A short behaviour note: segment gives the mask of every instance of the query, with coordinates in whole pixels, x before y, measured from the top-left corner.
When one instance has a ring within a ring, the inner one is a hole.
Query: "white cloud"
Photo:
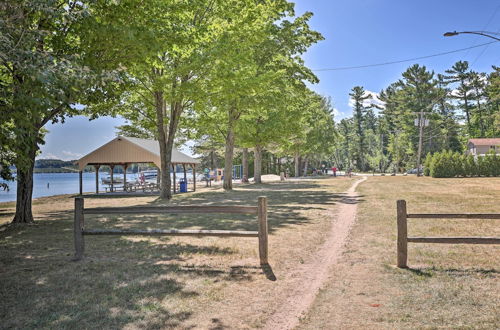
[[[336,107],[335,109],[334,107],[333,112],[334,117],[340,116],[341,114],[341,113]]]
[[[78,159],[82,157],[83,156],[82,154],[69,151],[61,151],[61,153],[56,153],[46,152],[42,152],[40,155],[35,158],[40,159],[56,159],[65,160],[65,161]]]
[[[344,113],[336,108],[333,108],[333,117],[335,122],[340,122],[343,117],[344,117]]]
[[[375,105],[379,107],[385,107],[385,102],[381,101],[379,98],[379,93],[374,92],[372,91],[366,90],[363,96],[368,96],[368,98],[363,101],[363,105],[367,107],[372,107],[370,106]],[[350,98],[348,104],[351,108],[354,107],[354,102],[352,98]],[[377,112],[377,109],[374,109],[375,112]]]
[[[35,158],[40,159],[58,159],[60,158],[52,153],[43,153],[43,152],[38,156]]]
[[[81,158],[83,155],[79,153],[75,153],[70,151],[64,151],[64,150],[61,152],[63,156],[61,157],[63,161],[64,160],[72,160]]]

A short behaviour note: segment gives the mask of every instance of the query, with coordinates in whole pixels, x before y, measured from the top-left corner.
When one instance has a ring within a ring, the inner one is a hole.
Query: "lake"
[[[79,182],[78,173],[35,173],[34,177],[33,198],[65,194],[77,194],[79,191]],[[0,188],[0,202],[16,201],[16,181],[8,182],[10,190],[8,191],[4,191]],[[83,173],[83,192],[95,192],[95,173],[90,172],[88,173]],[[99,175],[100,191],[104,191],[104,188],[108,186],[101,183],[101,179],[109,176],[109,174],[104,172]],[[127,173],[127,182],[135,181],[138,175],[134,173]],[[176,173],[177,180],[183,177],[183,173]],[[123,177],[123,175],[114,173],[114,177]],[[187,173],[188,180],[192,179],[191,173]]]

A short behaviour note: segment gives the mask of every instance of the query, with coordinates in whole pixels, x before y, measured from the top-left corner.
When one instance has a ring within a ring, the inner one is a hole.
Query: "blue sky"
[[[500,32],[500,0],[421,0],[415,1],[401,0],[297,0],[295,13],[300,14],[309,10],[315,14],[310,22],[312,28],[322,33],[325,40],[313,46],[304,57],[307,65],[312,69],[320,69],[372,64],[406,59],[435,54],[485,43],[494,40],[484,37],[466,34],[446,38],[441,35],[448,31],[484,31]],[[468,60],[473,70],[489,72],[493,64],[500,65],[500,42],[494,44],[448,55],[410,62],[377,67],[339,71],[315,71],[321,82],[311,87],[321,94],[331,96],[337,113],[337,119],[349,117],[351,113],[348,94],[351,88],[357,85],[376,93],[398,79],[406,68],[415,63],[421,64],[436,72],[442,72],[450,67],[458,60]],[[42,152],[39,158],[75,159],[93,150],[115,136],[114,127],[123,123],[123,118],[101,118],[90,122],[84,117],[74,117],[67,120],[65,124],[49,124],[45,127],[50,131],[46,137],[46,144],[41,148]]]

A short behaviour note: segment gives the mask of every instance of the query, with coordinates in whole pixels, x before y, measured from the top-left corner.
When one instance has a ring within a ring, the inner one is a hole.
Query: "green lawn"
[[[278,307],[282,296],[294,282],[287,278],[290,271],[314,252],[330,225],[328,214],[333,210],[352,180],[346,179],[327,179],[323,180],[241,186],[229,193],[216,189],[194,194],[176,195],[172,204],[217,205],[256,205],[258,196],[267,195],[269,204],[270,252],[271,272],[264,273],[259,266],[257,238],[223,238],[115,236],[86,236],[85,259],[80,262],[72,262],[73,250],[72,225],[72,199],[67,197],[53,198],[40,201],[34,210],[38,220],[36,225],[11,229],[0,233],[0,328],[153,328],[178,327],[221,328],[225,326],[249,328],[262,325],[270,313]],[[257,230],[257,219],[253,215],[183,214],[168,216],[149,215],[139,216],[86,216],[86,228],[152,228]],[[153,197],[141,198],[101,198],[84,200],[87,206],[158,204]]]
[[[396,199],[407,199],[409,213],[500,213],[500,178],[442,179],[407,177],[369,177],[358,189],[365,199],[360,205],[358,222],[352,233],[350,242],[340,264],[332,272],[332,280],[321,292],[308,316],[303,322],[301,328],[311,329],[330,328],[497,328],[500,323],[500,276],[498,266],[500,262],[500,247],[495,245],[409,244],[409,269],[396,269]],[[465,220],[409,219],[408,230],[410,236],[500,236],[499,220]]]

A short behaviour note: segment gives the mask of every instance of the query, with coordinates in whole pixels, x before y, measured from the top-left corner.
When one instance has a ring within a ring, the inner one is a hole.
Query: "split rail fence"
[[[408,256],[407,251],[408,243],[431,243],[454,244],[500,244],[500,238],[492,237],[408,237],[407,222],[407,218],[443,219],[487,219],[496,220],[500,219],[500,214],[433,214],[429,213],[419,214],[407,214],[406,201],[404,200],[397,200],[397,266],[400,268],[407,268],[407,262]]]
[[[75,261],[83,259],[85,246],[84,236],[93,235],[118,235],[122,236],[126,235],[133,236],[137,235],[154,236],[199,236],[234,237],[258,237],[260,265],[268,265],[268,232],[267,209],[267,197],[258,197],[258,203],[256,207],[252,206],[164,206],[114,207],[84,208],[84,197],[75,197],[74,224]],[[215,230],[183,230],[173,229],[165,230],[161,229],[147,230],[98,229],[87,229],[85,226],[84,216],[92,214],[96,215],[113,214],[187,214],[206,214],[210,213],[229,214],[250,214],[257,215],[258,225],[258,231]]]

